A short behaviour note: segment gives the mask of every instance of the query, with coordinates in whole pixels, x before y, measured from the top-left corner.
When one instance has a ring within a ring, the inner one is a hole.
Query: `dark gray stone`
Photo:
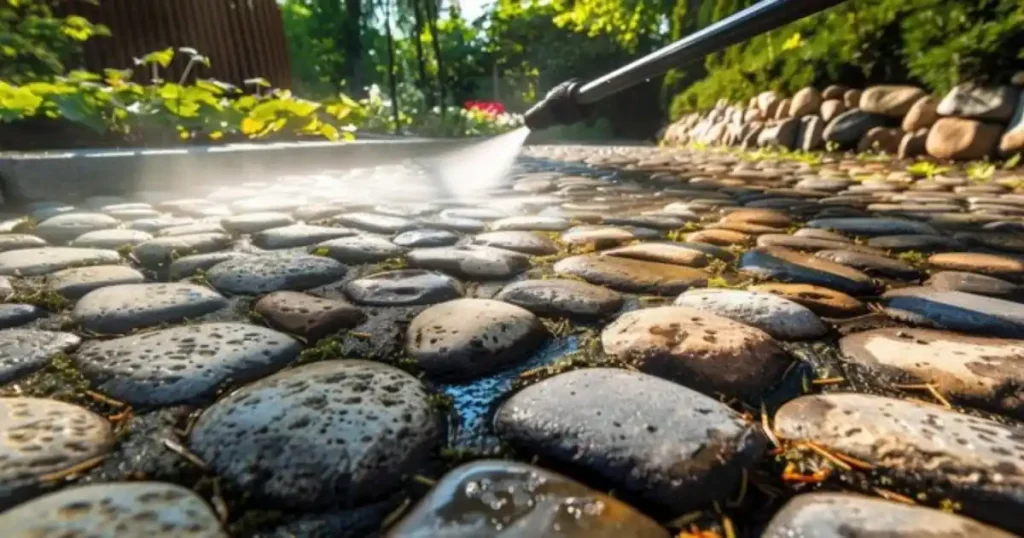
[[[125,284],[100,288],[90,292],[80,299],[71,313],[72,319],[80,324],[84,330],[106,334],[124,334],[136,329],[197,318],[227,306],[228,302],[224,297],[206,287],[180,283],[149,283],[145,284]]]
[[[830,229],[843,233],[862,236],[879,236],[903,234],[916,234],[937,235],[937,230],[925,223],[909,220],[889,218],[830,218],[809,221],[806,225],[812,228]]]
[[[159,237],[135,246],[131,253],[145,267],[152,269],[164,268],[179,258],[191,255],[213,252],[226,249],[232,245],[231,237],[222,233],[201,233],[167,237]]]
[[[871,276],[887,278],[910,280],[919,280],[923,274],[920,270],[904,262],[889,257],[848,250],[823,250],[816,253],[816,257],[859,270]]]
[[[334,360],[305,365],[275,374],[233,392],[207,409],[193,427],[188,446],[227,482],[259,500],[301,510],[358,506],[386,497],[433,458],[442,435],[440,417],[421,382],[405,372],[380,363],[357,360]]]
[[[5,383],[26,375],[30,374],[46,365],[56,354],[68,352],[78,346],[82,340],[77,336],[69,333],[27,329],[7,329],[0,331],[0,383]]]
[[[103,393],[135,406],[164,406],[191,403],[211,399],[223,383],[241,384],[262,377],[287,365],[295,359],[301,350],[300,343],[285,334],[266,328],[244,323],[206,323],[176,327],[109,340],[88,342],[72,358],[84,375]]]
[[[462,283],[443,273],[415,269],[383,272],[350,281],[344,286],[344,293],[356,303],[377,306],[406,306],[438,303],[462,297],[464,293]]]
[[[574,280],[553,279],[518,281],[507,286],[497,295],[496,299],[517,305],[541,316],[577,318],[599,318],[612,314],[620,309],[624,301],[619,293],[602,287]]]
[[[897,123],[892,119],[882,115],[865,112],[857,108],[853,108],[844,112],[832,120],[825,128],[823,135],[826,142],[834,142],[842,149],[854,148],[868,131],[876,127],[886,127]]]
[[[973,273],[950,271],[941,271],[932,275],[923,285],[944,291],[955,291],[987,296],[1014,301],[1024,301],[1024,286],[1012,283],[993,277]]]
[[[393,216],[370,213],[348,213],[336,216],[333,220],[354,228],[371,232],[392,234],[406,231],[417,228],[415,221],[406,218]]]
[[[96,289],[113,285],[141,283],[145,281],[144,275],[131,267],[120,265],[104,265],[96,266],[66,269],[52,273],[46,277],[46,285],[57,293],[69,299],[77,299]]]
[[[22,326],[32,321],[48,316],[48,311],[36,306],[27,304],[0,304],[0,329],[3,329]]]
[[[392,239],[392,242],[399,246],[409,248],[424,248],[450,246],[456,243],[460,237],[457,234],[448,230],[438,229],[419,229],[401,233]]]
[[[300,255],[292,257],[266,256],[256,256],[237,258],[220,263],[209,269],[207,277],[212,286],[223,293],[238,295],[253,295],[282,290],[304,290],[337,281],[343,278],[348,270],[346,266],[330,258],[319,256]]]
[[[972,334],[1010,338],[1024,338],[1024,305],[1000,299],[956,291],[943,291],[928,287],[912,287],[888,291],[883,296],[886,314],[896,319],[923,326],[956,331]]]
[[[206,271],[218,264],[226,261],[251,256],[251,255],[239,252],[214,252],[210,253],[190,255],[175,259],[170,265],[168,269],[168,279],[173,281],[187,278],[194,275],[200,271]]]
[[[837,290],[852,295],[870,295],[876,291],[877,286],[870,277],[859,271],[809,255],[778,247],[759,247],[749,251],[742,256],[739,267],[742,272],[750,273],[763,278],[773,279],[784,282],[811,284]]]
[[[406,350],[431,377],[457,381],[481,376],[525,360],[541,345],[548,335],[547,330],[531,312],[515,305],[486,299],[456,299],[427,308],[413,319],[407,330]]]
[[[319,256],[325,256],[340,262],[354,265],[379,262],[387,259],[399,257],[405,253],[405,249],[396,245],[383,237],[367,235],[357,235],[357,236],[337,238],[308,247],[308,251]]]
[[[743,471],[759,461],[766,443],[754,425],[720,402],[674,383],[644,374],[617,369],[589,368],[558,375],[528,387],[515,394],[498,409],[495,418],[495,427],[500,437],[525,453],[538,455],[610,484],[615,488],[673,514],[680,514],[729,496],[741,480]]]
[[[317,226],[302,224],[293,225],[269,229],[253,234],[251,238],[253,245],[268,250],[303,247],[333,239],[355,235],[356,231],[349,228]]]
[[[472,240],[474,244],[489,246],[536,256],[547,256],[557,252],[558,248],[550,238],[539,233],[524,231],[497,231],[476,235]]]
[[[867,245],[870,247],[898,252],[916,251],[923,252],[932,252],[944,250],[963,250],[963,244],[951,237],[939,235],[911,234],[902,234],[900,235],[888,235],[873,237],[868,240]]]

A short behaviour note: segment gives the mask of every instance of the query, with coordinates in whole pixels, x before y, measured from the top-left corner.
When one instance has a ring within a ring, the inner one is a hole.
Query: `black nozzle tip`
[[[576,78],[560,84],[548,92],[544,99],[529,109],[524,116],[525,125],[534,131],[548,128],[555,125],[568,125],[583,119],[588,114],[589,110],[578,102],[579,89],[582,84]]]

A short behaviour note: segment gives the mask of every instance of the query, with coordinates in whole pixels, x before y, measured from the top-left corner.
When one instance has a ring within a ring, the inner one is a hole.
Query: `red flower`
[[[491,115],[498,115],[505,112],[505,108],[503,104],[499,102],[483,101],[467,101],[464,105],[465,109],[470,110],[477,110],[482,111]]]

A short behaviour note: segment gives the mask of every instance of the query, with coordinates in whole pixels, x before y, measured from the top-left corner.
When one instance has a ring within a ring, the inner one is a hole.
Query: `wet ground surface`
[[[410,166],[343,171],[187,193],[149,192],[32,204],[8,213],[0,232],[0,508],[0,526],[18,536],[112,535],[121,536],[1014,536],[1024,528],[1024,365],[1024,174],[913,167],[886,159],[802,158],[650,148],[527,147],[507,182],[467,194]]]

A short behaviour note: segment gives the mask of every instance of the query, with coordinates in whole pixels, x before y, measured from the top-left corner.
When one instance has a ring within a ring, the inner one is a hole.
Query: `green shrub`
[[[19,83],[49,78],[64,73],[66,62],[81,53],[81,44],[96,36],[108,36],[110,31],[104,26],[94,24],[80,16],[58,17],[54,13],[49,0],[0,0],[0,80]]]

